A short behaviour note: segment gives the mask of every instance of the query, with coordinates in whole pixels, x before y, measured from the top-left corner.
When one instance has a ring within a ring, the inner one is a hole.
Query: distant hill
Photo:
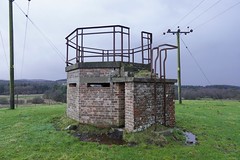
[[[239,86],[223,85],[212,85],[208,86],[182,86],[182,95],[183,99],[191,99],[189,100],[200,99],[208,98],[215,99],[233,99],[240,100],[240,88]],[[175,93],[177,97],[177,87],[176,86]]]
[[[47,91],[51,89],[56,85],[66,85],[66,79],[63,79],[55,81],[38,79],[22,79],[18,80],[15,80],[15,94],[43,94]],[[0,95],[4,95],[9,94],[9,81],[5,80],[0,80]]]
[[[198,86],[195,86],[185,85],[187,86],[182,86],[182,95],[183,99],[187,99],[191,100],[208,98],[215,99],[233,99],[240,100],[240,86],[222,85]],[[15,80],[15,93],[18,94],[43,94],[51,90],[52,91],[54,87],[58,86],[66,86],[68,80],[64,79],[56,80],[56,81],[37,79],[22,79],[20,80]],[[4,80],[0,80],[0,95],[4,95],[9,94],[9,81]],[[177,99],[177,85],[175,88],[175,95]]]

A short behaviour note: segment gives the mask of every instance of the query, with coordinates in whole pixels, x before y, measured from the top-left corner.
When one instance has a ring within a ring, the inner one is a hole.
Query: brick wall
[[[164,124],[164,113],[163,102],[164,104],[163,97],[163,83],[160,83],[160,82],[156,84],[156,91],[154,90],[154,86],[155,84],[150,82],[146,83],[147,82],[129,82],[125,84],[125,129],[130,132],[133,131],[139,131],[143,130],[156,122],[163,124]],[[166,105],[166,125],[172,127],[175,125],[175,114],[173,96],[174,98],[174,84],[167,84],[166,87],[167,94]],[[156,93],[156,101],[155,98],[155,91]]]
[[[67,111],[67,115],[71,118],[77,120],[82,123],[92,124],[104,126],[120,126],[124,125],[125,109],[125,104],[124,97],[125,93],[124,83],[112,83],[110,77],[114,75],[115,77],[120,70],[112,68],[102,68],[100,69],[80,69],[69,72],[68,73],[67,103],[68,103]],[[87,82],[82,82],[82,78],[89,78],[89,80],[93,80],[97,81],[99,77],[106,77],[107,82],[110,86],[105,87],[97,86],[92,86],[94,87],[89,86]],[[70,85],[76,83],[76,86],[72,86]]]
[[[79,121],[79,103],[80,99],[79,94],[80,90],[79,85],[79,77],[80,75],[79,70],[75,70],[67,73],[67,106],[67,116],[78,121]],[[76,86],[73,85],[77,84],[76,85]]]
[[[172,127],[175,125],[175,110],[173,98],[174,98],[174,81],[169,81],[166,85],[166,101],[165,118],[164,118],[163,95],[163,84],[160,80],[155,84],[151,78],[142,78],[126,77],[125,70],[121,68],[113,68],[110,67],[106,68],[80,68],[73,70],[67,71],[67,80],[68,84],[67,91],[67,115],[71,118],[83,123],[92,124],[102,126],[125,126],[126,131],[139,131],[144,129],[156,122],[164,124],[164,119],[167,119],[165,125]],[[104,84],[109,84],[105,86],[95,85],[96,84]],[[89,84],[94,84],[93,87]],[[155,91],[156,93],[156,101],[155,98]],[[156,91],[154,86],[154,85],[156,85]]]
[[[93,124],[97,125],[106,126],[118,126],[123,125],[124,119],[124,90],[122,89],[123,84],[118,83],[120,84],[111,84],[110,87],[88,87],[87,84],[81,84],[80,87],[80,120],[81,123]]]

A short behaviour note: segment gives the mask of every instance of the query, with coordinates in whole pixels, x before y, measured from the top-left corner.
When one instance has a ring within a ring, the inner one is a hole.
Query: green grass
[[[81,142],[69,134],[65,131],[57,131],[54,127],[52,123],[54,119],[61,117],[65,114],[65,105],[26,107],[21,107],[14,110],[4,109],[0,109],[0,159],[63,159],[123,159],[135,159],[139,160],[144,159],[194,159],[239,159],[240,155],[240,102],[236,101],[184,101],[182,105],[176,105],[176,115],[177,127],[192,132],[197,135],[199,144],[194,146],[186,146],[181,143],[169,143],[163,147],[148,145],[139,145],[134,147],[110,145],[101,145],[96,143],[86,142]]]

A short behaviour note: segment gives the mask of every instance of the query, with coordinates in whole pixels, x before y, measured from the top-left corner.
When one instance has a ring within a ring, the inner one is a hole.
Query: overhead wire
[[[207,82],[211,85],[212,85],[211,81],[209,80],[202,68],[196,59],[193,54],[188,47],[183,39],[181,37],[181,40],[189,54],[190,54],[196,64],[203,75]]]
[[[205,10],[198,15],[194,18],[188,22],[186,26],[187,26],[196,20],[205,13],[207,12],[215,6],[223,0],[219,0],[217,1]]]
[[[203,23],[194,28],[194,30],[198,29],[199,28],[204,25],[205,25],[210,22],[217,18],[218,17],[224,14],[232,9],[240,4],[240,2],[238,2],[233,5],[224,10],[218,14],[213,17],[209,19]]]
[[[3,52],[5,57],[6,63],[9,69],[9,63],[8,63],[6,51],[3,38],[1,31],[0,30],[0,35],[3,48]]]
[[[25,54],[26,44],[27,37],[28,23],[28,18],[26,18],[25,28],[24,37],[23,47],[22,60],[21,73],[21,77],[22,79],[22,75],[24,63]],[[30,16],[29,15],[30,5],[30,1],[32,0],[28,0],[28,5],[26,17]]]
[[[180,19],[177,23],[174,24],[172,28],[177,27],[175,26],[179,25],[180,21],[181,22],[195,10],[206,0],[202,0],[193,8],[185,15],[181,18]],[[169,39],[170,38],[166,38],[166,36],[161,40],[165,39]]]
[[[174,28],[177,24],[178,26],[180,22],[181,22],[187,17],[195,10],[206,0],[201,0],[203,1],[199,1],[201,2],[199,3],[192,9],[184,16],[174,25]]]
[[[65,61],[65,57],[61,52],[54,44],[47,35],[45,35],[43,31],[31,20],[18,4],[14,1],[14,3],[21,12],[27,17],[29,21],[37,30],[44,38],[53,49],[58,55],[61,59],[64,63]]]
[[[181,40],[188,52],[191,56],[198,67],[201,73],[202,73],[208,84],[212,86],[213,85],[203,70],[201,66],[196,59],[193,54],[188,47],[183,39],[181,37]],[[224,103],[216,91],[215,90],[216,94],[215,94],[217,98],[218,99],[220,100],[222,105],[224,104]]]

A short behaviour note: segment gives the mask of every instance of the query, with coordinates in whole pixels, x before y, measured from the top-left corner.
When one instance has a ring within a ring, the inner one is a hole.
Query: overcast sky
[[[169,29],[176,30],[178,25],[184,32],[189,25],[195,32],[181,36],[194,57],[194,59],[189,53],[182,42],[181,43],[182,85],[202,85],[219,84],[236,85],[240,86],[240,30],[240,4],[240,0],[183,0],[179,1],[175,0],[75,0],[31,0],[30,4],[29,17],[40,30],[51,40],[61,53],[65,56],[66,52],[65,37],[77,27],[117,24],[127,26],[131,28],[131,47],[137,47],[140,43],[140,33],[142,30],[152,32],[154,36],[154,45],[165,43],[176,44],[176,35],[169,34],[165,35],[161,34]],[[17,5],[21,7],[24,12],[27,12],[28,4],[28,0],[15,0],[14,8],[15,70],[15,79],[45,79],[54,80],[66,78],[65,67],[65,62],[36,28],[29,21],[27,32],[25,49],[24,53],[24,39],[26,24],[26,18]],[[9,51],[8,28],[8,0],[0,0],[0,29],[3,41],[0,41],[0,79],[9,79]],[[176,51],[172,51],[168,59],[168,65],[167,78],[177,78],[177,56]],[[198,66],[200,66],[205,75],[203,75]]]

